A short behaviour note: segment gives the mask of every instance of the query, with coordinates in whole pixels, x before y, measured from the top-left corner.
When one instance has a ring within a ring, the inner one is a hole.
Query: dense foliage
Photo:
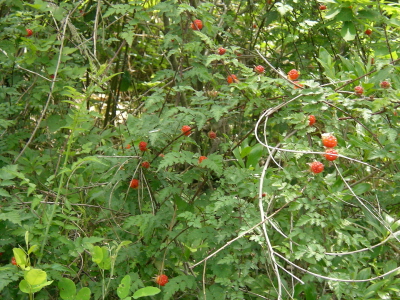
[[[399,188],[400,172],[400,99],[400,7],[397,2],[352,0],[302,1],[263,1],[91,0],[44,1],[0,0],[0,223],[0,299],[216,299],[400,299],[400,192]]]

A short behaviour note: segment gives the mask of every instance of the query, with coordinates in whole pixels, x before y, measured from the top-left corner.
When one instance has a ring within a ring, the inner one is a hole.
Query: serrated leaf
[[[164,288],[163,299],[164,300],[172,299],[173,295],[177,292],[180,291],[185,291],[186,289],[190,289],[196,287],[196,283],[193,277],[193,276],[184,275],[180,275],[171,279],[165,286]]]
[[[215,154],[210,154],[207,159],[203,160],[201,164],[203,168],[204,167],[205,167],[213,171],[219,176],[222,174],[223,170],[223,158],[221,155]]]
[[[215,48],[215,46],[211,39],[205,34],[200,31],[196,30],[194,31],[193,31],[195,35],[199,36],[203,42],[205,42],[211,49]]]
[[[0,196],[5,197],[10,197],[10,195],[5,189],[1,188],[0,189]]]
[[[19,276],[17,272],[15,272],[15,268],[14,266],[12,267],[0,267],[0,292],[10,283],[14,281],[18,280]]]
[[[176,164],[193,163],[193,153],[188,151],[182,151],[180,152],[175,152],[167,153],[164,157],[159,166],[158,170],[159,170],[166,167],[172,166]]]

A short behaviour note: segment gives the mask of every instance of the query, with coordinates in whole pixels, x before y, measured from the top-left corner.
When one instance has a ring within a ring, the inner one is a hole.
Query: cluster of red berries
[[[333,148],[337,146],[337,141],[336,137],[331,134],[327,133],[322,135],[322,143],[325,148],[326,146],[326,148],[324,156],[328,161],[333,161],[337,159],[338,157],[338,152],[334,149]],[[310,164],[310,170],[315,174],[320,173],[324,170],[324,166],[321,162],[317,161],[315,161]]]
[[[187,125],[183,125],[185,126],[182,126],[181,130],[184,135],[189,136],[191,133],[191,127]],[[138,179],[132,179],[130,182],[130,188],[135,189],[139,188],[139,183],[140,183]],[[143,141],[142,140],[139,144],[139,149],[143,152],[147,150],[147,143]],[[211,139],[216,139],[217,135],[214,131],[210,131],[207,136]],[[150,168],[150,164],[147,160],[141,163],[142,167],[147,169]],[[199,165],[203,160],[208,158],[205,156],[200,156],[198,161]],[[129,143],[126,147],[128,150],[130,147]],[[164,157],[164,154],[160,154],[159,157]]]

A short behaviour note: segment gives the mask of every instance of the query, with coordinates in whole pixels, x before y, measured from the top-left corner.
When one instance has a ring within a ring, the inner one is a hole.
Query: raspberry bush
[[[323,10],[317,2],[227,1],[222,4],[208,1],[18,1],[4,0],[0,12],[0,82],[0,227],[3,235],[0,241],[0,299],[124,299],[145,297],[155,299],[399,299],[399,157],[399,8],[392,2],[329,1]],[[321,144],[324,133],[332,133],[334,137]]]

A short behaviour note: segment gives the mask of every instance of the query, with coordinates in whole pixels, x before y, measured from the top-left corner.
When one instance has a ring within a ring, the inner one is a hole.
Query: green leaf
[[[128,245],[132,243],[131,241],[122,241],[118,246],[116,250],[116,252],[120,252],[118,251],[123,247]]]
[[[32,292],[32,289],[28,282],[25,280],[21,280],[19,284],[19,289],[24,293],[28,293],[28,294]]]
[[[74,282],[70,279],[66,278],[62,278],[58,283],[58,287],[60,290],[60,297],[65,300],[73,300],[75,297],[76,291],[76,287]]]
[[[10,195],[5,189],[1,188],[0,189],[0,196],[5,197],[10,197]]]
[[[32,253],[37,251],[39,248],[39,246],[38,245],[34,245],[30,247],[28,251],[28,255]]]
[[[347,136],[350,143],[357,148],[359,148],[367,150],[374,150],[374,149],[371,145],[360,140],[360,138],[349,134],[348,136]]]
[[[360,195],[370,190],[371,190],[371,185],[368,183],[361,183],[351,188],[356,195]]]
[[[7,180],[13,179],[16,177],[25,177],[21,174],[19,174],[17,165],[7,165],[9,166],[2,167],[0,170],[0,179]]]
[[[15,267],[13,266],[11,267],[0,267],[0,293],[9,283],[14,282],[15,282],[19,279],[19,275],[18,272],[15,272]]]
[[[27,258],[25,253],[22,249],[18,248],[13,248],[13,252],[16,262],[19,267],[24,270],[27,265]]]
[[[47,276],[46,272],[40,269],[32,269],[28,271],[27,271],[24,275],[25,280],[32,286],[43,284],[47,280]]]
[[[341,8],[340,13],[335,16],[335,21],[340,21],[351,22],[354,18],[353,12],[352,9],[348,8]]]
[[[146,288],[142,288],[136,291],[133,296],[133,299],[137,299],[142,297],[153,296],[161,292],[162,291],[158,288],[154,287],[144,287]]]
[[[130,292],[131,282],[131,277],[128,275],[126,275],[121,281],[117,289],[117,293],[118,297],[122,299],[128,296],[129,292]]]
[[[251,167],[256,168],[258,167],[260,159],[262,156],[266,148],[265,148],[260,144],[256,144],[256,145],[252,147],[251,151],[248,156],[247,160],[246,165],[247,168]]]
[[[84,288],[80,289],[75,298],[75,300],[90,300],[91,292],[89,288],[87,287],[82,287]]]
[[[175,165],[176,164],[182,164],[187,163],[192,164],[193,162],[193,153],[188,151],[183,151],[179,152],[172,152],[165,155],[162,161],[159,166],[158,170],[159,170],[166,167]]]
[[[277,11],[281,14],[279,15],[283,16],[287,13],[293,10],[293,7],[289,5],[281,3],[282,2],[276,2],[275,5],[277,9]]]
[[[213,171],[219,176],[222,174],[223,170],[223,159],[222,155],[216,154],[212,154],[208,156],[207,159],[203,160],[201,164],[202,167],[205,167]]]
[[[246,147],[244,147],[240,153],[240,157],[243,158],[247,156],[251,151],[252,149],[252,147],[248,146]]]
[[[326,74],[329,78],[333,79],[337,76],[335,74],[335,70],[334,66],[335,64],[332,60],[331,56],[327,50],[322,47],[321,47],[319,52],[319,56],[318,60],[324,68]]]
[[[341,9],[339,8],[335,8],[337,9],[329,9],[329,10],[325,16],[325,19],[332,19],[336,16],[341,12]]]
[[[121,38],[125,39],[125,40],[129,46],[133,46],[132,45],[134,37],[134,33],[132,32],[121,32],[120,35]]]
[[[341,35],[345,41],[350,41],[355,39],[356,34],[356,30],[353,22],[347,21],[346,20],[343,24],[341,31]]]
[[[109,252],[108,248],[104,246],[102,247],[95,246],[94,248],[95,248],[96,261],[95,261],[101,269],[105,270],[109,270],[111,267],[111,260],[109,256]],[[101,253],[100,255],[99,249],[100,248]],[[99,262],[99,260],[101,256],[101,260]],[[99,248],[96,248],[97,247]]]
[[[96,263],[96,264],[100,264],[103,260],[103,252],[102,248],[98,246],[94,246],[91,255],[92,253],[92,261]]]

